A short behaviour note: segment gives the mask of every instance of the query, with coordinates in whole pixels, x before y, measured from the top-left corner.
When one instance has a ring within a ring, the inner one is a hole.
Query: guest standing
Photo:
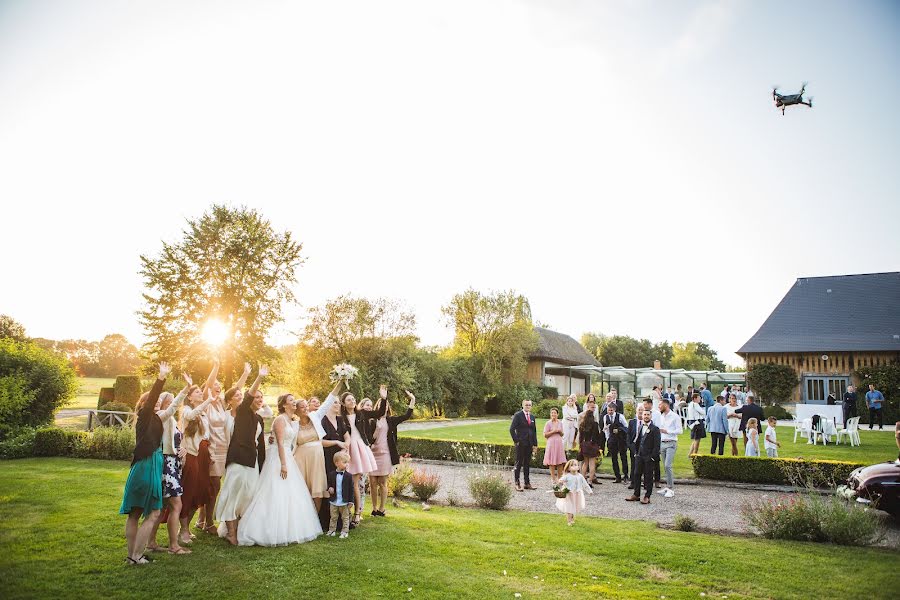
[[[712,442],[710,454],[716,454],[718,448],[718,455],[724,455],[724,445],[729,426],[728,419],[728,414],[725,397],[721,396],[717,399],[717,403],[707,411],[706,424]]]
[[[874,384],[869,384],[869,390],[866,394],[866,401],[869,411],[869,426],[870,430],[874,430],[875,420],[877,416],[880,429],[883,430],[883,410],[882,406],[884,401],[884,396],[880,391],[876,390]]]
[[[335,536],[339,516],[342,523],[342,528],[339,539],[348,539],[350,518],[349,513],[349,504],[354,496],[352,477],[346,470],[350,458],[346,451],[342,450],[333,455],[333,468],[328,474],[330,518],[327,532],[327,536]]]
[[[623,415],[615,411],[615,403],[607,403],[607,411],[603,418],[603,431],[606,442],[607,452],[611,459],[616,483],[621,483],[624,475],[624,482],[629,482],[627,432],[628,424]],[[622,465],[621,472],[619,464],[620,459]]]
[[[576,437],[578,426],[579,411],[576,402],[576,396],[572,394],[568,396],[565,404],[562,409],[563,431],[563,438],[565,445],[565,450],[572,450],[576,444]]]
[[[590,485],[602,483],[596,478],[597,461],[603,452],[605,439],[598,424],[594,419],[594,414],[592,410],[587,410],[582,414],[579,429],[579,455],[583,461],[581,467],[582,473],[586,478]]]
[[[645,409],[642,414],[642,421],[635,439],[637,467],[635,471],[634,481],[635,485],[634,492],[626,501],[636,501],[640,499],[641,504],[649,504],[653,488],[653,463],[657,461],[656,457],[660,454],[661,435],[658,427],[652,423],[652,414]],[[640,498],[641,483],[643,479],[644,497]]]
[[[538,445],[536,430],[536,421],[531,413],[532,403],[529,399],[522,402],[522,410],[516,412],[512,419],[510,427],[510,434],[515,447],[515,460],[514,475],[515,487],[517,491],[537,489],[530,484],[530,461],[537,449]],[[524,469],[524,489],[520,483],[520,473]]]
[[[748,438],[746,430],[746,426],[750,419],[755,419],[757,423],[761,423],[764,419],[764,412],[762,408],[755,403],[755,398],[752,392],[746,395],[747,404],[735,410],[736,413],[741,415],[741,421],[740,430],[743,434],[745,449],[748,442]],[[758,456],[758,447],[757,454]]]
[[[678,437],[683,431],[680,417],[670,408],[667,402],[663,401],[660,405],[660,450],[661,458],[664,464],[666,479],[666,487],[659,491],[667,498],[674,498],[674,477],[673,468],[674,460],[677,449]]]
[[[842,401],[843,423],[846,428],[849,419],[857,416],[857,394],[854,386],[851,385],[847,387],[847,391],[843,394]]]
[[[406,394],[409,400],[408,408],[403,415],[393,417],[389,401],[385,398],[379,401],[387,405],[385,415],[381,418],[370,421],[370,429],[372,442],[372,449],[378,468],[369,475],[373,509],[372,516],[386,516],[385,509],[388,487],[387,482],[395,464],[399,464],[399,454],[397,448],[397,428],[399,424],[412,416],[415,399],[414,395],[407,390]]]
[[[630,481],[627,489],[634,489],[636,483],[635,479],[636,461],[636,441],[640,426],[642,422],[642,415],[644,411],[644,407],[643,403],[638,403],[636,407],[636,415],[634,419],[629,420],[627,434],[628,448],[631,461]]]
[[[567,488],[568,492],[565,498],[558,498],[556,501],[556,508],[567,515],[567,525],[571,527],[574,523],[576,515],[585,508],[586,504],[585,499],[585,493],[594,493],[584,477],[579,471],[578,461],[574,460],[569,460],[565,465],[565,471],[559,482]]]
[[[128,515],[126,526],[127,562],[132,565],[150,563],[144,552],[162,506],[162,487],[163,455],[161,445],[163,433],[163,421],[154,410],[166,379],[171,370],[167,363],[160,363],[158,377],[150,391],[142,395],[136,407],[137,418],[135,428],[136,442],[129,474],[125,485],[120,513]],[[139,522],[143,514],[143,523]]]
[[[321,420],[321,424],[324,432],[322,443],[324,451],[324,465],[326,476],[335,471],[334,457],[340,451],[346,449],[345,434],[344,422],[340,415],[341,411],[340,401],[338,401],[325,413]],[[323,529],[327,529],[330,519],[330,510],[327,504],[323,502],[319,514]],[[346,462],[349,464],[349,454]],[[349,474],[347,479],[352,479]],[[352,498],[347,501],[352,502]]]
[[[700,441],[706,437],[705,424],[706,412],[705,408],[701,402],[701,396],[696,393],[692,398],[692,402],[688,405],[686,423],[690,430],[690,435],[691,443],[690,454],[694,454],[698,453]]]
[[[295,408],[297,435],[293,454],[294,458],[312,497],[317,511],[321,509],[322,499],[328,497],[327,490],[327,476],[323,438],[327,435],[323,425],[323,418],[337,403],[337,397],[343,387],[343,380],[339,380],[322,405],[317,404],[315,409],[308,401],[301,399],[295,402]]]
[[[371,449],[367,433],[367,420],[380,418],[384,415],[388,405],[383,402],[378,410],[357,409],[356,397],[350,392],[344,392],[341,397],[341,413],[344,423],[345,439],[350,457],[348,469],[353,478],[355,498],[353,525],[358,525],[361,518],[361,494],[359,487],[361,478],[377,469],[377,464]],[[379,389],[380,397],[385,400],[387,396],[387,387],[382,384]]]
[[[745,428],[745,435],[747,439],[745,450],[745,456],[759,457],[759,447],[758,438],[759,434],[758,429],[758,420],[755,418],[750,418]]]
[[[179,539],[182,544],[191,542],[190,522],[198,508],[205,505],[210,501],[213,489],[210,474],[210,459],[208,433],[209,429],[206,411],[213,399],[211,388],[206,388],[207,400],[202,399],[203,389],[193,384],[188,393],[186,404],[182,412],[182,426],[184,434],[182,445],[185,452],[185,459],[182,475],[182,483],[183,491],[180,518],[180,530]]]
[[[728,436],[732,450],[732,456],[738,456],[737,439],[742,437],[740,426],[742,422],[741,414],[737,413],[738,405],[738,401],[736,393],[729,396],[729,403],[726,407],[726,414],[728,425]]]
[[[767,420],[767,426],[765,431],[764,444],[767,457],[772,458],[778,458],[778,449],[782,445],[777,440],[777,433],[776,428],[777,424],[777,420],[774,416],[770,416]]]
[[[224,530],[220,527],[220,532],[233,546],[238,544],[238,520],[245,512],[252,500],[261,470],[266,458],[266,443],[264,433],[264,420],[255,412],[262,407],[264,400],[263,395],[259,390],[260,381],[269,373],[267,365],[261,365],[257,378],[236,409],[233,432],[231,436],[226,457],[226,470],[225,479],[217,506],[215,517],[226,524]]]
[[[549,467],[551,480],[554,485],[558,482],[563,473],[562,467],[566,464],[566,457],[563,445],[563,424],[558,418],[558,409],[554,407],[550,409],[550,419],[545,425],[543,433],[546,443],[543,464]]]

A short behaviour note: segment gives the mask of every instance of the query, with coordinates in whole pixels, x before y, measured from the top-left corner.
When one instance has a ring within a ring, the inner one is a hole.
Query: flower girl
[[[556,501],[556,508],[567,515],[567,525],[571,526],[574,523],[576,514],[584,509],[586,504],[585,499],[585,492],[589,493],[593,493],[585,478],[579,471],[579,465],[577,460],[572,459],[567,462],[564,469],[564,475],[559,479],[558,490],[568,490],[564,498],[558,498]]]

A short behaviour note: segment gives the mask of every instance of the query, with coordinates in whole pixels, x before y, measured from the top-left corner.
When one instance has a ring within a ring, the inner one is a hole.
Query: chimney
[[[653,368],[656,370],[660,370],[661,368],[661,364],[659,360],[654,360]]]

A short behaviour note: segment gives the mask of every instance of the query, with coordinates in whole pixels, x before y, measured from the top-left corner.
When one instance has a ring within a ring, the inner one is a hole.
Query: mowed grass
[[[807,445],[807,440],[798,436],[797,442],[793,442],[794,428],[789,426],[779,426],[778,430],[778,441],[783,445],[779,450],[779,457],[796,457],[857,462],[869,464],[896,459],[897,447],[891,432],[880,432],[860,431],[861,446],[852,448],[846,440],[840,445],[830,444]],[[502,444],[511,444],[508,421],[492,423],[449,425],[431,429],[415,431],[400,431],[401,436],[454,441],[475,441]],[[685,431],[680,437],[674,464],[675,477],[694,477],[689,457],[690,443],[689,433]],[[612,474],[612,465],[610,457],[604,457],[600,469],[601,473]],[[542,434],[546,419],[538,419],[538,441],[541,448],[546,444]],[[700,453],[710,453],[711,439],[708,435],[700,442]],[[738,451],[741,456],[744,451],[743,440],[738,439]],[[726,439],[726,453],[731,453],[730,442]]]
[[[234,547],[204,534],[194,543],[192,556],[154,555],[155,563],[138,567],[125,566],[124,517],[117,514],[128,465],[122,462],[54,458],[0,462],[0,588],[1,598],[166,598],[173,597],[346,598],[399,597],[422,598],[577,598],[753,598],[806,598],[816,594],[846,598],[892,598],[900,582],[897,552],[883,549],[862,549],[663,530],[650,523],[581,517],[574,528],[566,528],[563,515],[436,507],[424,512],[414,501],[401,508],[389,507],[387,519],[367,518],[348,540],[323,537],[307,544],[278,548]]]
[[[74,398],[62,408],[67,409],[96,409],[99,395],[100,388],[107,387],[113,387],[116,378],[106,378],[78,377],[78,389]]]

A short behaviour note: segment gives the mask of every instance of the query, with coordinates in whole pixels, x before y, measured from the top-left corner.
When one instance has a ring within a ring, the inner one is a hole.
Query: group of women
[[[248,391],[242,390],[252,369],[248,363],[240,379],[222,395],[217,361],[204,386],[198,386],[185,374],[186,385],[177,396],[162,390],[171,368],[163,362],[151,390],[143,394],[136,408],[136,446],[119,513],[127,515],[128,565],[151,563],[146,551],[165,551],[178,555],[192,553],[188,547],[195,536],[190,527],[193,517],[199,512],[196,531],[219,535],[234,545],[272,546],[306,542],[320,535],[329,518],[328,499],[335,495],[328,487],[328,473],[335,470],[334,455],[343,450],[350,456],[347,472],[352,476],[354,488],[352,527],[360,524],[364,478],[368,477],[373,507],[372,516],[384,516],[388,477],[398,462],[397,425],[411,416],[416,398],[407,390],[408,408],[404,415],[392,416],[385,386],[381,385],[377,404],[365,397],[360,404],[339,380],[324,403],[287,394],[278,397],[276,415],[267,434],[264,419],[275,415],[265,404],[259,386],[269,369],[263,365]],[[168,549],[156,544],[156,532],[164,522],[168,531]]]

